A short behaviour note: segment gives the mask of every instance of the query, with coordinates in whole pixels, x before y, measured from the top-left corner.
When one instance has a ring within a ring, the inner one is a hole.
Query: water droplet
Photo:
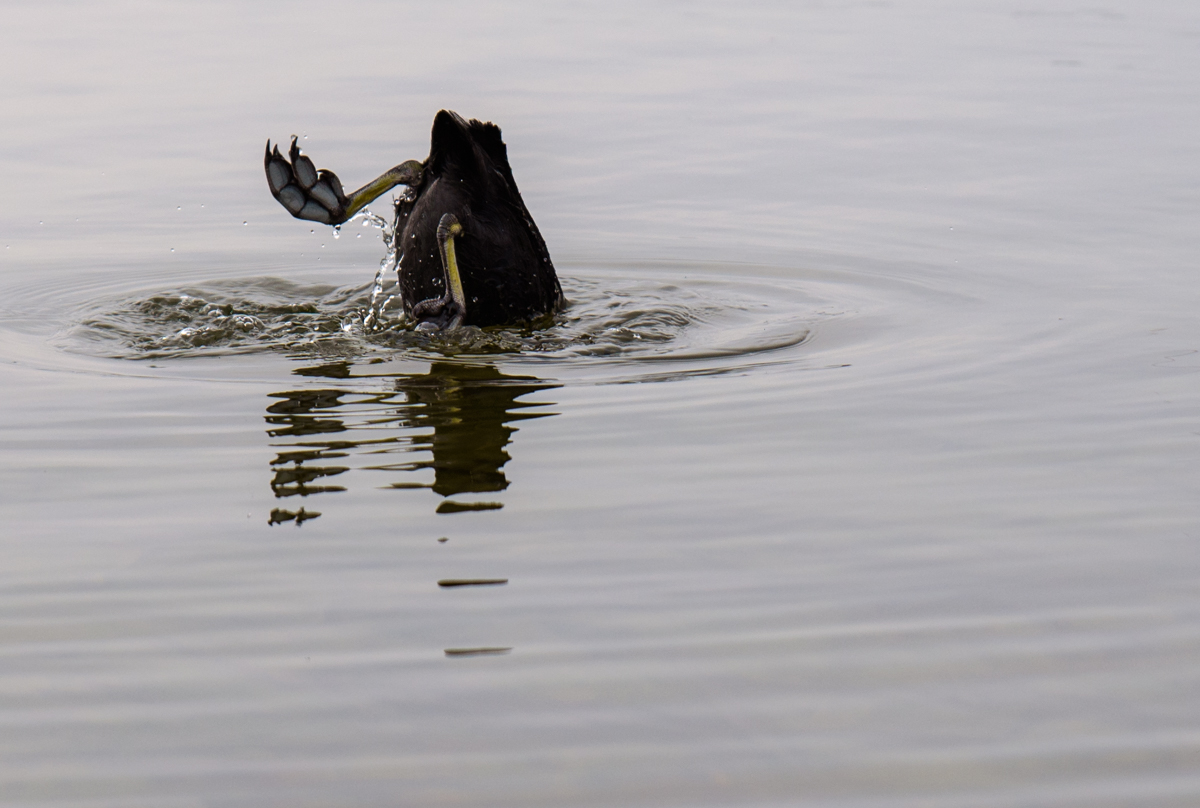
[[[244,220],[243,222],[243,226],[247,226],[249,222]]]
[[[182,207],[181,206],[177,206],[177,211],[181,211],[182,209]]]
[[[357,234],[356,233],[356,238],[361,238],[361,233]]]
[[[325,247],[325,244],[321,244],[320,247],[323,248]]]
[[[202,210],[205,206],[204,204],[200,204],[200,208],[202,208]]]
[[[44,223],[43,221],[39,221],[39,225],[43,225]]]
[[[173,253],[175,252],[175,250],[174,248],[170,248],[170,252]]]

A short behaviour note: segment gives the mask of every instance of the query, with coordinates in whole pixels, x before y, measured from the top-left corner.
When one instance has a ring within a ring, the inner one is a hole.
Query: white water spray
[[[395,246],[393,228],[386,220],[368,210],[364,210],[355,217],[362,219],[364,227],[372,226],[380,230],[386,249],[386,253],[377,271],[368,306],[362,317],[363,330],[367,333],[383,330],[385,326],[384,310],[396,297],[395,292],[384,298],[384,288],[387,276],[396,272],[399,264],[399,255]],[[399,285],[397,277],[393,290]]]

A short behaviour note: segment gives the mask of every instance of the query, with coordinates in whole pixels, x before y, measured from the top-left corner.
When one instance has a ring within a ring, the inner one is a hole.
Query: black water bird
[[[425,161],[408,160],[347,196],[333,171],[318,170],[293,139],[287,159],[268,140],[264,163],[271,193],[294,217],[335,226],[346,221],[372,201],[399,184],[408,189],[396,202],[394,233],[401,297],[407,315],[425,328],[450,329],[463,325],[492,326],[530,321],[559,309],[565,302],[548,250],[518,191],[498,126],[467,119],[444,109],[436,115],[432,129],[430,154]]]

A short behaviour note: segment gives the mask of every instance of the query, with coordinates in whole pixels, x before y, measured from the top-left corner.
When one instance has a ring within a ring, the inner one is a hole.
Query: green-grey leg
[[[437,235],[445,278],[446,292],[440,297],[427,299],[415,305],[412,310],[412,317],[418,322],[417,330],[454,330],[462,325],[466,317],[466,302],[457,261],[454,238],[463,233],[463,228],[454,215],[447,213],[441,217],[437,230]]]
[[[463,232],[463,227],[453,214],[447,213],[442,216],[438,224],[437,234],[447,285],[447,289],[452,299],[461,309],[465,314],[466,308],[466,302],[457,262],[454,239]]]

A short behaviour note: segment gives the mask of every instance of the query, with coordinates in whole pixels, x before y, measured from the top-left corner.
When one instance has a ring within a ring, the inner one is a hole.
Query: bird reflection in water
[[[484,494],[503,491],[510,485],[503,468],[511,458],[506,449],[516,429],[513,422],[556,414],[537,409],[550,403],[522,401],[523,396],[560,386],[531,377],[505,375],[493,366],[434,362],[427,373],[395,376],[354,376],[349,361],[299,369],[298,375],[355,382],[339,387],[311,388],[275,393],[267,410],[268,434],[279,451],[273,462],[272,492],[281,499],[344,491],[347,472],[360,469],[399,473],[418,479],[393,480],[388,487],[399,489],[430,489],[442,497],[437,513],[501,508],[503,503],[448,499],[458,494]],[[278,507],[271,512],[270,524],[301,523],[320,516],[318,511]],[[380,390],[362,386],[362,381],[386,382],[391,388]],[[369,461],[370,465],[355,465],[356,457]],[[394,453],[397,462],[379,463]],[[433,481],[428,482],[428,469],[433,470]]]

